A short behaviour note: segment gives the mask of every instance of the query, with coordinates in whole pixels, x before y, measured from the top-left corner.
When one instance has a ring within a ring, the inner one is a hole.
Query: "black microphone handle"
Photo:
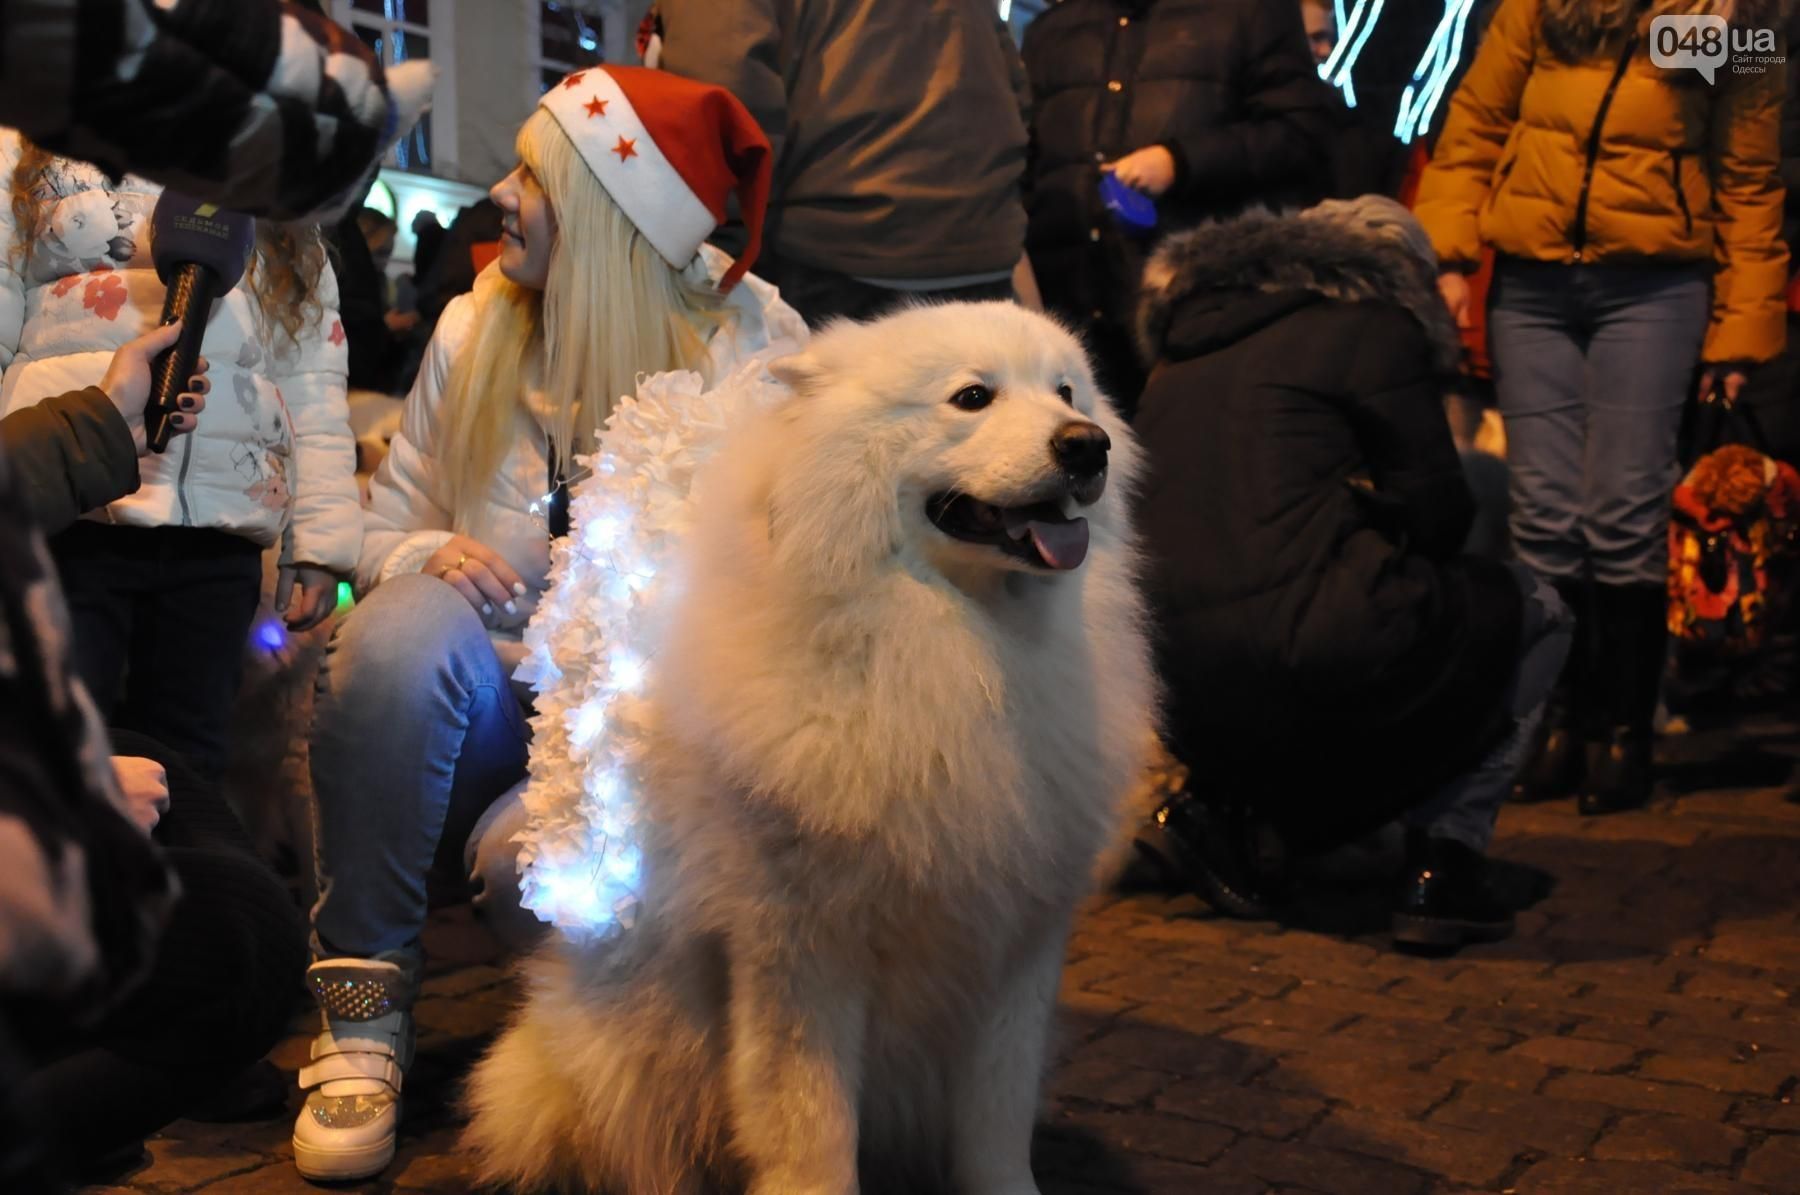
[[[144,414],[146,437],[149,448],[159,454],[165,451],[174,431],[169,421],[178,410],[178,397],[187,390],[201,354],[201,347],[220,279],[213,269],[193,262],[180,265],[168,285],[160,323],[165,326],[179,319],[184,323],[176,343],[157,357],[151,367],[152,389]]]

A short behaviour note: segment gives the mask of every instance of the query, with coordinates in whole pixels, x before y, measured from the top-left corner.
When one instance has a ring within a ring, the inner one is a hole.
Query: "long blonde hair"
[[[517,139],[517,155],[545,190],[559,226],[543,293],[517,286],[492,266],[477,279],[474,334],[450,369],[441,431],[447,495],[458,529],[469,530],[494,475],[519,432],[517,420],[527,394],[541,389],[548,414],[547,436],[558,461],[571,462],[577,452],[589,452],[618,398],[635,393],[638,375],[682,369],[708,373],[707,341],[726,319],[723,301],[698,259],[683,270],[671,267],[615,204],[553,117],[540,108],[523,124]]]

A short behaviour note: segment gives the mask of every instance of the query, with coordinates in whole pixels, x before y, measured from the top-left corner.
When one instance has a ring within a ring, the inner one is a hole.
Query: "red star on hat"
[[[748,111],[724,89],[649,68],[599,65],[586,69],[577,86],[551,87],[538,102],[553,117],[612,200],[672,268],[685,270],[706,238],[725,220],[732,195],[737,196],[749,235],[744,251],[718,282],[719,292],[730,291],[757,259],[767,206],[771,168],[769,143]],[[596,101],[605,104],[605,120],[594,120]]]
[[[602,100],[594,96],[585,106],[588,114],[591,118],[603,116],[610,101]]]
[[[562,84],[566,88],[573,89],[579,86],[586,72],[576,72],[567,77]]]

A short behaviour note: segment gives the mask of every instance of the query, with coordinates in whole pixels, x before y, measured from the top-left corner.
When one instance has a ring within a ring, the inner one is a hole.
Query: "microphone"
[[[195,370],[214,301],[233,290],[243,276],[254,244],[255,220],[173,191],[163,192],[152,215],[152,255],[157,274],[167,289],[160,325],[180,320],[184,324],[175,344],[152,362],[152,391],[144,414],[147,445],[158,454],[165,451],[172,436],[171,416],[176,413],[178,397],[187,388]]]

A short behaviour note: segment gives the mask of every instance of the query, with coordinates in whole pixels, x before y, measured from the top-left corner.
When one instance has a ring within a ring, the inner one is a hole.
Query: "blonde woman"
[[[635,67],[578,72],[550,90],[517,136],[518,167],[490,191],[505,216],[500,259],[443,314],[390,453],[375,477],[358,577],[362,600],[336,633],[321,677],[312,740],[320,898],[314,910],[311,985],[322,1005],[325,1026],[300,1081],[309,1092],[293,1136],[297,1166],[308,1178],[351,1179],[378,1173],[392,1157],[401,1081],[412,1054],[409,1009],[417,984],[428,872],[437,858],[471,858],[479,901],[494,918],[520,925],[511,835],[524,823],[513,787],[526,774],[528,726],[509,678],[523,651],[519,637],[546,579],[551,538],[567,529],[563,495],[577,456],[590,451],[616,398],[636,391],[640,375],[691,369],[714,381],[771,343],[805,338],[804,322],[765,284],[744,274],[758,248],[770,166],[768,141],[738,102],[722,89]],[[728,192],[735,192],[751,238],[736,264],[702,243],[724,216]]]

